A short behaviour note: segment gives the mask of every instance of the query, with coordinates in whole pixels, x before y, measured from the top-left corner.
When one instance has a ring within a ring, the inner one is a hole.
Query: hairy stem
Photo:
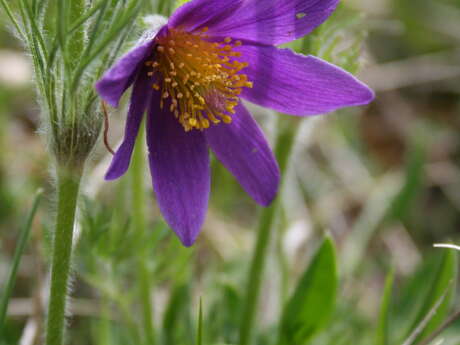
[[[48,308],[48,316],[46,328],[46,345],[62,345],[64,336],[66,301],[67,301],[69,276],[71,262],[73,231],[80,183],[82,172],[82,168],[70,169],[67,167],[57,166],[57,218],[53,241],[50,296]]]
[[[84,38],[85,40],[85,25],[81,23],[73,33],[72,37],[68,41],[68,46],[67,48],[70,66],[71,68],[75,68],[78,64],[79,58],[85,47]],[[85,0],[71,0],[69,4],[69,27],[72,27],[80,18],[84,14],[85,8]]]
[[[280,206],[280,197],[278,196],[270,207],[264,208],[261,212],[253,256],[248,274],[245,300],[243,306],[243,312],[240,327],[240,345],[250,345],[254,327],[254,322],[256,314],[265,265],[273,226]],[[289,157],[293,147],[297,126],[290,125],[280,129],[277,139],[275,149],[275,154],[279,164],[281,176],[285,174]]]

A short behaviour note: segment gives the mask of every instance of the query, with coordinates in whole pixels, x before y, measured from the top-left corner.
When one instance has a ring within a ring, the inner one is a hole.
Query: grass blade
[[[15,284],[18,268],[23,254],[28,240],[31,232],[32,224],[34,218],[40,202],[43,191],[39,190],[36,194],[31,210],[28,215],[27,220],[24,226],[21,231],[19,238],[18,244],[15,251],[11,268],[7,279],[6,284],[3,295],[0,301],[0,339],[2,334],[5,323],[7,310],[10,297]]]
[[[390,304],[394,279],[394,271],[392,270],[387,276],[385,283],[384,291],[382,300],[381,305],[378,323],[375,342],[376,345],[389,345],[389,326],[388,324],[389,320],[389,316]]]
[[[196,344],[198,345],[202,345],[202,331],[203,321],[202,304],[202,300],[200,297],[199,305],[198,322],[197,333],[197,337]]]
[[[449,285],[444,292],[424,317],[415,328],[403,344],[404,345],[411,345],[415,343],[416,339],[419,339],[424,330],[428,327],[427,326],[433,319],[444,302],[449,292]]]
[[[173,291],[165,311],[162,330],[163,330],[163,344],[168,345],[185,344],[188,339],[193,339],[194,327],[191,316],[189,303],[190,299],[190,293],[188,283],[181,283],[175,287]]]
[[[420,328],[420,324],[425,320],[432,310],[436,308],[436,311],[420,331],[417,337],[413,342],[420,341],[437,328],[444,320],[447,316],[453,300],[457,275],[457,251],[445,251],[438,269],[435,274],[433,282],[415,321],[412,328]],[[438,302],[442,299],[441,303]]]

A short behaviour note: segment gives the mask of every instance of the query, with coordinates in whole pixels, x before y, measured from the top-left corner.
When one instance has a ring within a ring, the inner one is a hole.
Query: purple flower
[[[242,103],[242,99],[285,113],[303,116],[330,112],[341,107],[367,104],[375,97],[370,89],[347,72],[316,57],[299,55],[288,49],[279,49],[275,46],[306,35],[328,18],[337,5],[338,0],[194,0],[178,8],[168,21],[153,38],[131,50],[110,69],[95,86],[102,99],[117,108],[121,95],[133,84],[133,88],[126,126],[124,140],[115,155],[106,176],[106,180],[113,180],[124,174],[128,168],[143,114],[147,110],[147,143],[149,151],[149,162],[153,185],[162,214],[185,246],[194,244],[205,218],[210,190],[209,148],[236,178],[244,189],[255,201],[264,206],[269,205],[276,195],[280,177],[277,163],[261,130]]]

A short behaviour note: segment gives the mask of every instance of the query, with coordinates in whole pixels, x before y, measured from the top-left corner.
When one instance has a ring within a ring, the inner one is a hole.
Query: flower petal
[[[134,85],[131,97],[131,101],[126,121],[124,139],[114,156],[105,177],[106,180],[113,180],[118,178],[126,172],[129,166],[136,139],[137,137],[144,112],[150,99],[151,89],[149,85],[151,81],[146,74],[141,74]]]
[[[167,110],[170,106],[166,106],[161,111],[159,107],[159,98],[152,97],[152,106],[148,115],[147,128],[147,141],[149,149],[149,160],[153,183],[160,209],[165,219],[185,246],[190,246],[195,242],[205,218],[208,203],[210,188],[210,171],[208,149],[203,133],[194,130],[187,133],[174,116]]]
[[[245,45],[239,48],[242,54],[241,60],[249,62],[249,66],[243,71],[253,83],[253,88],[244,88],[241,97],[255,103],[284,113],[303,116],[330,112],[339,108],[366,104],[373,100],[374,94],[368,87],[349,73],[331,64],[316,57],[297,54],[288,49],[278,49],[274,47],[264,46]]]
[[[103,76],[95,85],[97,91],[102,98],[109,104],[114,107],[118,107],[119,101],[122,95],[131,85],[135,81],[137,74],[143,63],[149,56],[152,52],[154,41],[151,40],[136,47],[125,55],[111,68]]]
[[[210,35],[223,37],[228,36],[237,39],[247,40],[263,44],[276,45],[292,41],[309,33],[327,19],[335,9],[339,0],[249,0],[244,2],[240,7],[229,16],[223,20],[219,21],[217,25],[210,27]]]
[[[225,0],[194,0],[185,3],[176,10],[169,19],[168,26],[185,28],[186,30],[191,31],[197,30],[205,26],[210,26],[232,15],[237,8],[241,6],[242,0],[235,0],[231,1]]]
[[[245,190],[255,201],[264,206],[268,206],[276,195],[278,189],[280,177],[279,168],[271,150],[260,128],[242,103],[235,107],[236,113],[232,116],[233,120],[231,124],[221,124],[212,126],[204,132],[207,140],[211,148],[217,157],[237,179]]]
[[[335,9],[340,0],[240,0],[226,1],[194,0],[183,6],[173,16],[171,23],[175,25],[185,24],[187,28],[195,29],[204,26],[209,26],[209,36],[220,37],[228,37],[256,42],[263,44],[276,45],[291,41],[308,34],[327,19]]]

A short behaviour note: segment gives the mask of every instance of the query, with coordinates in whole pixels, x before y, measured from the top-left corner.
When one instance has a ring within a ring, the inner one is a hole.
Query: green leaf
[[[455,288],[455,284],[457,277],[457,251],[447,250],[443,254],[441,261],[436,272],[430,288],[424,299],[422,306],[418,313],[412,328],[414,329],[424,320],[426,316],[441,298],[444,298],[431,319],[426,325],[423,330],[414,342],[416,343],[427,336],[441,324],[448,315],[453,300]]]
[[[313,258],[311,263],[301,279],[293,295],[284,308],[280,329],[280,344],[292,345],[293,344],[299,345],[304,344],[326,325],[335,308],[336,296],[338,281],[336,262],[335,248],[331,237],[326,237],[322,245]]]
[[[394,271],[392,270],[387,276],[385,283],[384,291],[380,310],[376,334],[375,345],[389,345],[389,316],[390,304],[394,279]]]
[[[119,35],[131,25],[135,22],[135,18],[141,10],[146,0],[138,1],[132,0],[124,6],[124,10],[113,17],[112,23],[113,23],[105,33],[99,37],[97,42],[86,48],[82,55],[82,58],[73,75],[73,79],[71,85],[71,91],[74,92],[77,88],[82,77],[85,71],[93,62],[110,44],[114,43]]]
[[[15,28],[15,29],[22,40],[25,41],[26,39],[25,33],[23,31],[16,18],[16,17],[10,8],[6,0],[0,0],[0,4],[3,8],[9,19],[13,24]]]
[[[17,271],[23,254],[28,240],[31,232],[32,224],[34,218],[40,202],[42,194],[42,190],[39,190],[36,195],[33,202],[32,208],[29,213],[25,224],[23,227],[19,236],[18,244],[15,251],[12,264],[5,287],[4,292],[1,298],[0,303],[0,339],[3,332],[3,328],[5,323],[7,309],[8,307],[8,303],[16,281]]]

